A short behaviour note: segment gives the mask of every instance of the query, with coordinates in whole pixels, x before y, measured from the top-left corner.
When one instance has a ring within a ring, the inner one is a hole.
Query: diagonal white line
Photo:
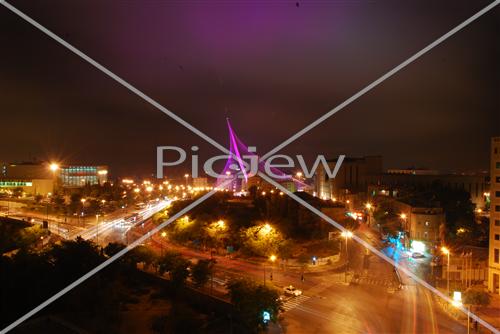
[[[47,35],[66,48],[80,57],[129,90],[167,115],[208,142],[226,154],[230,154],[228,149],[221,145],[210,137],[187,122],[132,85],[78,49],[39,23],[4,0],[0,0],[0,4],[1,4],[20,17]]]
[[[336,107],[302,129],[261,157],[261,160],[264,160],[271,156],[315,127],[362,96],[392,76],[422,56],[467,26],[492,9],[500,3],[500,0],[496,0],[461,23],[454,28],[431,43],[424,48],[413,55],[394,68],[377,79],[340,104]]]
[[[45,301],[0,331],[0,334],[4,334],[10,331],[20,324],[46,307],[94,275],[114,262],[134,248],[142,243],[165,227],[213,195],[217,191],[213,189],[175,214],[166,221],[156,227],[147,234],[145,234],[122,250],[93,269],[61,290]],[[223,186],[233,181],[231,179],[226,181]]]
[[[357,242],[368,249],[375,254],[410,277],[418,283],[439,297],[451,304],[453,301],[447,296],[425,281],[420,278],[412,272],[405,268],[400,266],[392,259],[362,239],[355,235],[351,237]],[[266,181],[276,187],[315,214],[341,231],[347,231],[347,229],[304,200],[299,197],[265,174],[259,171],[258,175]],[[496,334],[500,334],[500,331],[487,322],[483,320],[478,316],[468,310],[463,306],[457,308],[466,315],[469,313],[471,317]]]
[[[204,139],[225,153],[234,156],[234,154],[218,143],[146,95],[77,49],[8,3],[4,0],[0,0],[0,3],[13,12],[85,60],[143,99]],[[431,44],[371,84],[336,108],[308,126],[274,149],[263,156],[260,160],[264,160],[317,125],[367,92],[427,52],[431,49],[445,40],[496,6],[500,1],[497,0],[443,36],[435,42]],[[321,216],[321,211],[315,212],[316,209],[287,190],[266,175],[259,173],[265,179],[274,184],[300,203]],[[31,312],[18,320],[13,327],[9,326],[10,330],[61,296],[61,295],[54,299],[50,299]],[[321,217],[335,226],[336,223],[327,216]],[[474,315],[477,320],[487,327],[488,323]],[[200,198],[197,204],[214,194],[210,191],[210,196]],[[63,294],[74,288],[68,286]],[[355,237],[356,241],[363,243],[362,239]],[[92,276],[88,273],[82,281]],[[383,258],[385,254],[374,252]],[[436,293],[443,298],[442,294],[436,290]],[[157,230],[153,230],[155,234],[160,228],[159,226]],[[423,281],[424,286],[429,284]],[[185,207],[186,213],[189,209]],[[165,222],[165,227],[169,222]],[[445,296],[444,300],[449,300]],[[1,333],[6,333],[3,329]]]

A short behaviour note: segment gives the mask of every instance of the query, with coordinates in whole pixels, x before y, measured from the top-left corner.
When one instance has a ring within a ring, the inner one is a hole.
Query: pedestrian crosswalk
[[[387,287],[396,285],[394,281],[389,279],[385,279],[369,277],[362,277],[359,279],[359,283],[362,284],[366,284],[382,286]]]
[[[310,298],[309,296],[301,295],[297,297],[292,297],[286,300],[283,305],[284,312],[290,311],[290,310],[295,308]]]

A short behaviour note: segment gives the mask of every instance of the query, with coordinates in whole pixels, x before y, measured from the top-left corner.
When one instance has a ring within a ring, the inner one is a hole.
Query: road
[[[435,302],[431,293],[402,274],[402,279],[404,284],[401,290],[393,291],[392,287],[398,287],[400,283],[391,265],[374,255],[366,253],[365,248],[350,239],[348,246],[349,269],[351,273],[348,277],[350,281],[354,274],[359,275],[358,284],[346,285],[343,271],[306,272],[302,282],[300,270],[283,270],[272,264],[253,263],[224,256],[213,256],[217,259],[215,281],[222,284],[232,277],[245,276],[281,288],[291,284],[303,290],[302,296],[290,298],[285,301],[282,325],[286,333],[466,333],[465,327],[444,313]],[[133,228],[123,225],[124,218],[134,212],[116,212],[85,230],[76,230],[68,239],[79,235],[86,239],[93,239],[101,245],[114,241],[127,243],[127,236],[131,235],[131,241],[151,230],[154,226],[148,218],[168,205],[168,201],[162,201],[150,207],[136,212],[142,217]],[[160,236],[154,236],[146,243],[160,252],[167,248],[174,248],[189,258],[210,258],[211,254],[165,243]],[[363,225],[355,234],[379,249],[383,247],[376,232]],[[418,272],[419,266],[401,257],[399,264]]]
[[[290,298],[285,301],[282,326],[287,333],[461,333],[466,333],[466,328],[443,312],[435,302],[432,293],[403,276],[403,287],[398,291],[394,291],[390,288],[398,287],[400,283],[391,265],[374,255],[366,255],[365,248],[351,240],[348,245],[351,275],[359,274],[359,285],[345,285],[343,271],[305,272],[305,282],[301,281],[301,271],[279,269],[275,266],[252,263],[223,256],[213,256],[217,259],[216,276],[218,282],[223,282],[234,276],[246,276],[261,282],[271,283],[280,288],[291,284],[303,290],[303,296]],[[166,249],[175,249],[188,258],[196,259],[203,258],[210,258],[210,253],[201,252],[185,247],[175,246],[166,242],[159,237],[153,237],[148,244],[159,252]],[[379,249],[383,247],[376,232],[362,226],[356,234]],[[151,227],[146,224],[142,229],[135,228],[138,235],[147,231]],[[274,279],[270,282],[271,271]]]
[[[43,214],[38,212],[28,211],[22,207],[10,210],[9,217],[32,222],[41,225],[43,221],[48,221],[48,227],[51,233],[56,234],[65,239],[72,240],[79,236],[87,240],[92,239],[101,246],[105,246],[110,242],[116,242],[127,243],[127,231],[136,224],[140,224],[152,217],[156,213],[166,208],[171,202],[171,200],[159,200],[158,202],[150,204],[146,207],[142,209],[120,209],[106,215],[97,219],[93,217],[84,220],[72,219],[68,221],[63,217]],[[133,222],[126,222],[125,218],[135,214],[139,218]]]
[[[389,287],[399,285],[391,265],[374,255],[369,255],[368,266],[366,264],[364,247],[354,242],[349,243],[349,257],[351,264],[351,269],[361,277],[358,285],[345,286],[328,280],[328,274],[322,277],[323,283],[314,288],[305,290],[300,302],[287,302],[293,306],[285,312],[285,320],[284,325],[289,333],[451,333],[467,333],[466,328],[443,312],[435,302],[432,293],[426,289],[403,278],[403,287],[400,291],[391,292]],[[381,247],[377,237],[373,237],[373,232],[363,226],[356,234],[377,247]]]

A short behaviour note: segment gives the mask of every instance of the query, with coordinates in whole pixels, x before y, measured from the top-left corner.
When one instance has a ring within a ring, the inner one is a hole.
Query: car
[[[413,252],[412,254],[412,258],[417,259],[422,258],[426,258],[424,257],[426,256],[421,253],[417,252]]]
[[[291,285],[290,285],[284,288],[284,294],[286,295],[297,296],[295,297],[302,295],[302,291],[298,289]]]

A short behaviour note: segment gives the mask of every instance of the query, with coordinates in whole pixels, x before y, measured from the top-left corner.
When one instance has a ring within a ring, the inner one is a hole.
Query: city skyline
[[[207,5],[151,4],[137,8],[135,4],[97,4],[99,16],[85,6],[79,6],[79,17],[70,19],[71,15],[55,15],[50,5],[19,2],[20,8],[123,77],[219,142],[228,144],[224,119],[229,116],[241,138],[262,152],[283,140],[476,11],[487,2],[466,6],[450,2],[429,8],[423,4],[394,7],[364,3],[294,3],[276,2],[263,7],[256,4],[232,5],[222,2],[209,9]],[[345,153],[350,156],[383,155],[388,167],[397,168],[412,166],[443,170],[487,170],[489,152],[484,148],[497,128],[498,120],[498,45],[492,42],[497,31],[498,8],[488,15],[474,23],[398,74],[287,148],[283,153],[334,156]],[[21,161],[36,157],[40,159],[108,164],[116,175],[147,174],[154,171],[155,147],[161,145],[199,145],[201,153],[212,154],[213,150],[179,125],[80,60],[74,55],[3,10],[1,19],[12,28],[0,37],[8,45],[1,68],[5,96],[0,104],[5,122],[23,124],[22,131],[9,126],[0,135],[2,140],[16,139],[16,146],[1,146],[0,155],[5,161]],[[61,2],[54,5],[62,14],[75,8]],[[114,26],[134,26],[134,33],[125,35]],[[106,19],[111,11],[117,11],[113,22]],[[140,24],[142,17],[150,17],[149,24]],[[330,32],[319,39],[318,30]],[[423,25],[416,12],[426,18]],[[184,20],[197,23],[186,27]],[[461,154],[456,154],[454,147],[460,147]],[[210,27],[209,21],[221,22]]]
[[[424,2],[400,3],[361,1],[183,1],[37,2],[0,0],[0,19],[9,27],[0,39],[7,47],[0,68],[2,123],[0,155],[0,267],[1,332],[66,331],[162,333],[410,333],[500,333],[500,252],[499,129],[500,45],[495,42],[500,29],[500,2]]]

